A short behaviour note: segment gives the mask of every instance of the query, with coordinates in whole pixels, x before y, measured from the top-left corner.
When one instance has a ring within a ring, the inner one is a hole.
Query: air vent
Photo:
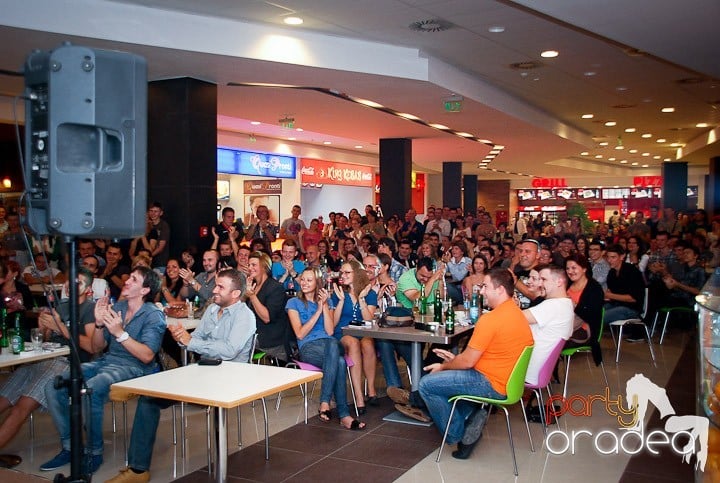
[[[445,31],[451,29],[454,25],[447,21],[440,19],[428,19],[414,22],[409,25],[409,28],[414,31],[423,32],[438,32]]]
[[[531,61],[526,61],[524,62],[518,62],[510,64],[509,68],[516,70],[530,70],[538,68],[542,66],[542,64],[537,62]]]

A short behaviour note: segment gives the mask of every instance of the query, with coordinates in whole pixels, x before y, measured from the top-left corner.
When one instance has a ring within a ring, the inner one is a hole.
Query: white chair
[[[641,325],[645,332],[651,357],[654,365],[656,364],[651,335],[646,325],[643,320],[647,314],[648,308],[649,292],[647,287],[645,290],[645,296],[642,313],[640,314],[640,318],[634,318],[614,321],[609,323],[610,331],[616,346],[616,363],[618,365],[622,339],[623,328],[628,325]],[[619,327],[618,336],[616,340],[613,328]]]

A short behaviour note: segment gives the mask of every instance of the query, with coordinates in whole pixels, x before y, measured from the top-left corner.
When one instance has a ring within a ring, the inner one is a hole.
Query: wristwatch
[[[123,333],[119,336],[116,338],[116,342],[121,343],[122,343],[130,338],[129,332],[123,331]]]

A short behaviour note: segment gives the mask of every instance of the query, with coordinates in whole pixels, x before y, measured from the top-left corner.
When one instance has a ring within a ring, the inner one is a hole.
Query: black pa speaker
[[[38,234],[61,234],[85,237],[122,238],[140,235],[145,232],[147,200],[147,66],[144,58],[132,54],[64,44],[53,51],[35,51],[27,57],[24,70],[26,92],[25,119],[27,222]]]

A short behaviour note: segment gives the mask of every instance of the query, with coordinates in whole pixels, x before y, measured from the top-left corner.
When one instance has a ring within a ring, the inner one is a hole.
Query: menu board
[[[600,198],[600,190],[596,189],[581,188],[577,190],[578,198],[581,199],[587,199]]]
[[[554,191],[555,190],[545,189],[539,189],[537,193],[538,199],[543,200],[555,200],[556,198]]]
[[[640,199],[651,198],[652,194],[653,188],[649,187],[646,188],[638,187],[631,189],[631,197],[634,199]]]
[[[537,195],[536,190],[527,190],[522,189],[518,190],[518,196],[519,200],[524,201],[535,200],[537,199]]]
[[[561,189],[557,189],[556,191],[556,195],[557,199],[563,199],[568,200],[573,199],[577,199],[577,193],[575,189],[572,189],[565,188]]]
[[[602,191],[602,199],[627,199],[630,195],[630,188],[603,188]]]

